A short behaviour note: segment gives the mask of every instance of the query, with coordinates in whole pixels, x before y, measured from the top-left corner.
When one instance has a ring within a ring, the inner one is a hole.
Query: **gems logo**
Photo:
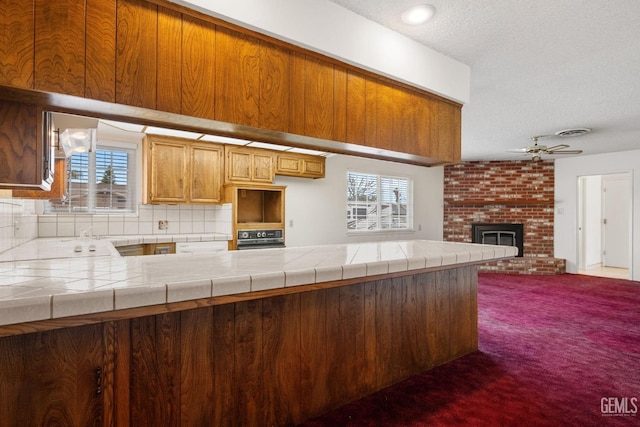
[[[638,409],[638,397],[603,397],[601,400],[601,414],[604,416],[636,416]]]

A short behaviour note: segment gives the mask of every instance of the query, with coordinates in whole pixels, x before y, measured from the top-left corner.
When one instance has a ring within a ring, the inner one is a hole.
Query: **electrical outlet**
[[[166,220],[162,220],[158,221],[158,226],[159,230],[164,230],[168,229],[168,221]]]

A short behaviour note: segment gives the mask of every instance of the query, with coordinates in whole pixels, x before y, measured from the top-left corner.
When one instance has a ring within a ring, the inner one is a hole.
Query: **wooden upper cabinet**
[[[207,143],[191,143],[190,148],[190,203],[222,203],[224,149],[222,145]]]
[[[259,78],[260,84],[259,88],[260,92],[259,105],[259,120],[260,126],[272,130],[284,132],[288,132],[289,128],[290,66],[290,50],[277,46],[264,41],[260,41],[260,74]]]
[[[117,2],[117,40],[116,63],[116,102],[128,105],[156,109],[157,74],[158,7],[144,0],[126,0]]]
[[[250,126],[259,126],[259,107],[260,45],[258,40],[252,37],[226,28],[217,27],[215,49],[216,57],[215,90],[215,119],[221,121]]]
[[[65,196],[67,189],[66,187],[67,183],[67,172],[66,159],[55,159],[55,169],[53,182],[49,191],[43,190],[22,190],[20,189],[12,191],[12,198],[29,199],[60,200]]]
[[[86,39],[85,90],[84,97],[109,102],[115,102],[116,73],[115,69],[116,59],[116,0],[86,0]]]
[[[225,183],[251,183],[272,184],[275,175],[273,154],[270,150],[254,149],[229,145],[225,145]]]
[[[24,88],[33,88],[34,74],[34,50],[35,46],[34,31],[34,2],[26,2],[22,0],[4,0],[2,11],[0,15],[0,59],[0,84]]]
[[[157,20],[158,29],[157,40],[157,83],[158,89],[157,93],[156,106],[158,110],[176,113],[182,113],[182,97],[183,49],[183,18],[181,13],[162,7],[158,7]]]
[[[215,119],[215,106],[216,88],[215,81],[216,69],[215,65],[216,57],[216,32],[213,24],[197,20],[188,16],[183,17],[181,68],[182,82],[181,112],[186,115],[211,119]]]
[[[323,178],[325,175],[325,158],[326,157],[286,152],[278,152],[276,155],[276,165],[275,174],[288,176],[308,178]]]
[[[190,12],[166,0],[35,0],[31,2],[4,0],[0,22],[0,85],[60,93],[274,131],[342,142],[415,155],[418,163],[427,158],[426,164],[458,161],[461,141],[461,106],[426,92],[227,23],[218,19]],[[277,142],[278,134],[273,133],[271,142]],[[367,150],[352,150],[367,156]]]
[[[290,111],[290,132],[325,139],[333,139],[334,135],[334,66],[311,56],[295,52],[292,56],[292,63]]]
[[[202,143],[186,139],[154,135],[148,135],[145,139],[143,155],[144,203],[195,204],[210,204],[221,203],[222,197],[222,186],[223,160],[224,150],[222,145],[211,143]]]
[[[156,136],[146,136],[143,154],[143,187],[144,191],[143,198],[143,203],[188,203],[188,175],[190,158],[188,142],[172,138]]]
[[[46,0],[35,0],[35,48],[34,57],[35,75],[34,88],[38,90],[84,96],[85,81],[85,3],[74,0],[60,0],[53,2]]]
[[[358,144],[366,144],[366,114],[367,110],[366,93],[366,78],[358,73],[348,71],[346,82],[347,87],[346,100],[346,108],[349,113],[349,119],[346,124],[346,140]]]
[[[39,129],[41,122],[39,118],[39,111],[38,106],[11,102],[0,101],[0,185],[37,188],[41,186],[43,173],[42,164],[43,148],[40,140],[41,136]]]

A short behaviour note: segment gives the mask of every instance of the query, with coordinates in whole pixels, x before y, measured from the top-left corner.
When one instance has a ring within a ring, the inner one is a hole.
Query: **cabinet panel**
[[[148,154],[145,162],[148,169],[145,194],[147,198],[144,202],[153,203],[186,203],[188,199],[188,187],[187,183],[189,158],[188,147],[187,143],[172,140],[167,138],[154,138],[147,138],[147,148]]]
[[[78,426],[101,425],[104,416],[101,389],[104,359],[104,350],[102,344],[102,325],[94,325],[2,338],[0,342],[0,385],[0,414],[2,414],[2,425],[15,426],[36,426],[55,425]]]
[[[257,182],[272,183],[274,176],[273,159],[270,153],[266,154],[256,153],[253,156],[253,174],[252,181]]]
[[[222,146],[211,144],[191,144],[190,185],[191,183],[190,199],[191,203],[220,203],[222,200],[223,161],[224,151]]]
[[[145,178],[144,187],[145,203],[200,203],[205,204],[220,203],[222,199],[223,161],[224,150],[222,145],[210,143],[200,143],[180,138],[151,135],[146,138],[143,165],[146,169],[143,174]]]
[[[289,123],[289,88],[290,71],[289,50],[261,41],[260,46],[260,118],[259,120],[260,126],[268,129],[287,132]]]
[[[347,73],[344,68],[334,65],[334,92],[333,115],[333,134],[332,139],[338,141],[346,141],[347,125]]]
[[[228,150],[227,152],[225,165],[226,173],[226,181],[251,181],[251,171],[252,157],[249,152],[245,152],[233,150]]]
[[[79,96],[84,96],[85,76],[85,3],[74,0],[60,0],[53,2],[46,0],[35,0],[35,75],[34,88],[38,90],[62,93]]]
[[[66,167],[66,159],[55,159],[55,165],[54,180],[51,186],[51,191],[39,190],[22,190],[20,189],[12,191],[12,197],[16,198],[29,199],[60,200],[66,193],[67,174]]]
[[[158,7],[158,30],[157,75],[157,83],[158,87],[156,105],[158,110],[176,113],[181,113],[182,87],[183,25],[182,14],[162,7]]]
[[[259,126],[259,78],[260,74],[259,43],[257,39],[225,28],[218,27],[216,33],[215,114],[216,120],[251,126]]]
[[[289,133],[305,135],[305,113],[304,109],[305,103],[305,55],[297,51],[292,51],[290,58],[290,84],[289,113]]]
[[[117,41],[116,72],[116,102],[128,105],[156,109],[157,71],[157,25],[158,19],[156,6],[144,0],[128,0],[117,3]]]
[[[273,155],[268,150],[250,149],[240,147],[226,146],[225,151],[225,182],[234,182],[245,183],[249,182],[272,183],[274,178]]]
[[[180,411],[180,312],[161,315],[144,317],[131,320],[131,366],[130,425],[165,426],[179,426]]]
[[[85,88],[84,97],[109,102],[115,102],[116,24],[116,0],[86,0],[86,41]]]
[[[3,9],[0,15],[0,59],[0,84],[32,89],[34,78],[34,59],[33,55],[35,43],[34,34],[34,2],[26,2],[22,0],[4,0]]]
[[[42,153],[38,139],[38,108],[34,105],[22,104],[10,102],[0,102],[0,166],[0,184],[16,184],[37,187],[42,184],[41,173],[41,160]]]
[[[435,123],[434,116],[434,103],[430,100],[416,95],[414,98],[415,105],[416,135],[415,142],[418,147],[417,150],[422,153],[427,153],[426,155],[430,157],[436,157],[437,153],[437,146],[434,147],[435,142],[434,137],[432,134],[432,127]]]
[[[305,134],[309,136],[327,139],[333,139],[334,112],[334,66],[308,56],[305,59],[304,89],[305,91],[304,99],[305,103],[304,108],[304,114]]]
[[[215,66],[216,54],[215,25],[184,16],[182,43],[183,58],[181,59],[182,69],[182,114],[211,119],[215,118]]]
[[[346,108],[349,114],[349,119],[346,124],[346,140],[353,143],[360,144],[365,144],[366,128],[366,113],[367,109],[366,96],[366,81],[363,75],[352,72],[348,72],[347,77],[347,91]]]
[[[311,178],[320,178],[324,177],[325,171],[325,157],[321,156],[315,156],[292,153],[278,153],[276,159],[276,167],[275,174],[289,176]]]
[[[437,107],[436,118],[438,126],[434,129],[437,135],[437,140],[438,152],[434,157],[448,161],[455,162],[460,161],[461,153],[460,154],[461,146],[461,130],[460,126],[461,120],[461,110],[452,104],[443,103],[439,103]]]

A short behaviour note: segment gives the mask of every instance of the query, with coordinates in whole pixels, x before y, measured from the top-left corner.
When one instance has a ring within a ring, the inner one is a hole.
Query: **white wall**
[[[640,246],[640,150],[623,152],[565,158],[556,160],[555,165],[555,216],[554,249],[555,257],[567,259],[567,273],[577,273],[578,269],[577,223],[578,217],[578,177],[590,175],[601,175],[626,172],[630,173],[632,185],[632,217],[630,258],[631,256],[631,280],[640,280]]]
[[[442,240],[443,232],[443,167],[421,167],[392,162],[340,155],[334,155],[327,158],[325,178],[313,180],[278,176],[274,182],[278,185],[286,185],[286,246],[299,246],[385,240],[419,239]],[[404,232],[348,235],[346,227],[346,176],[348,170],[410,177],[414,180],[414,231]]]

